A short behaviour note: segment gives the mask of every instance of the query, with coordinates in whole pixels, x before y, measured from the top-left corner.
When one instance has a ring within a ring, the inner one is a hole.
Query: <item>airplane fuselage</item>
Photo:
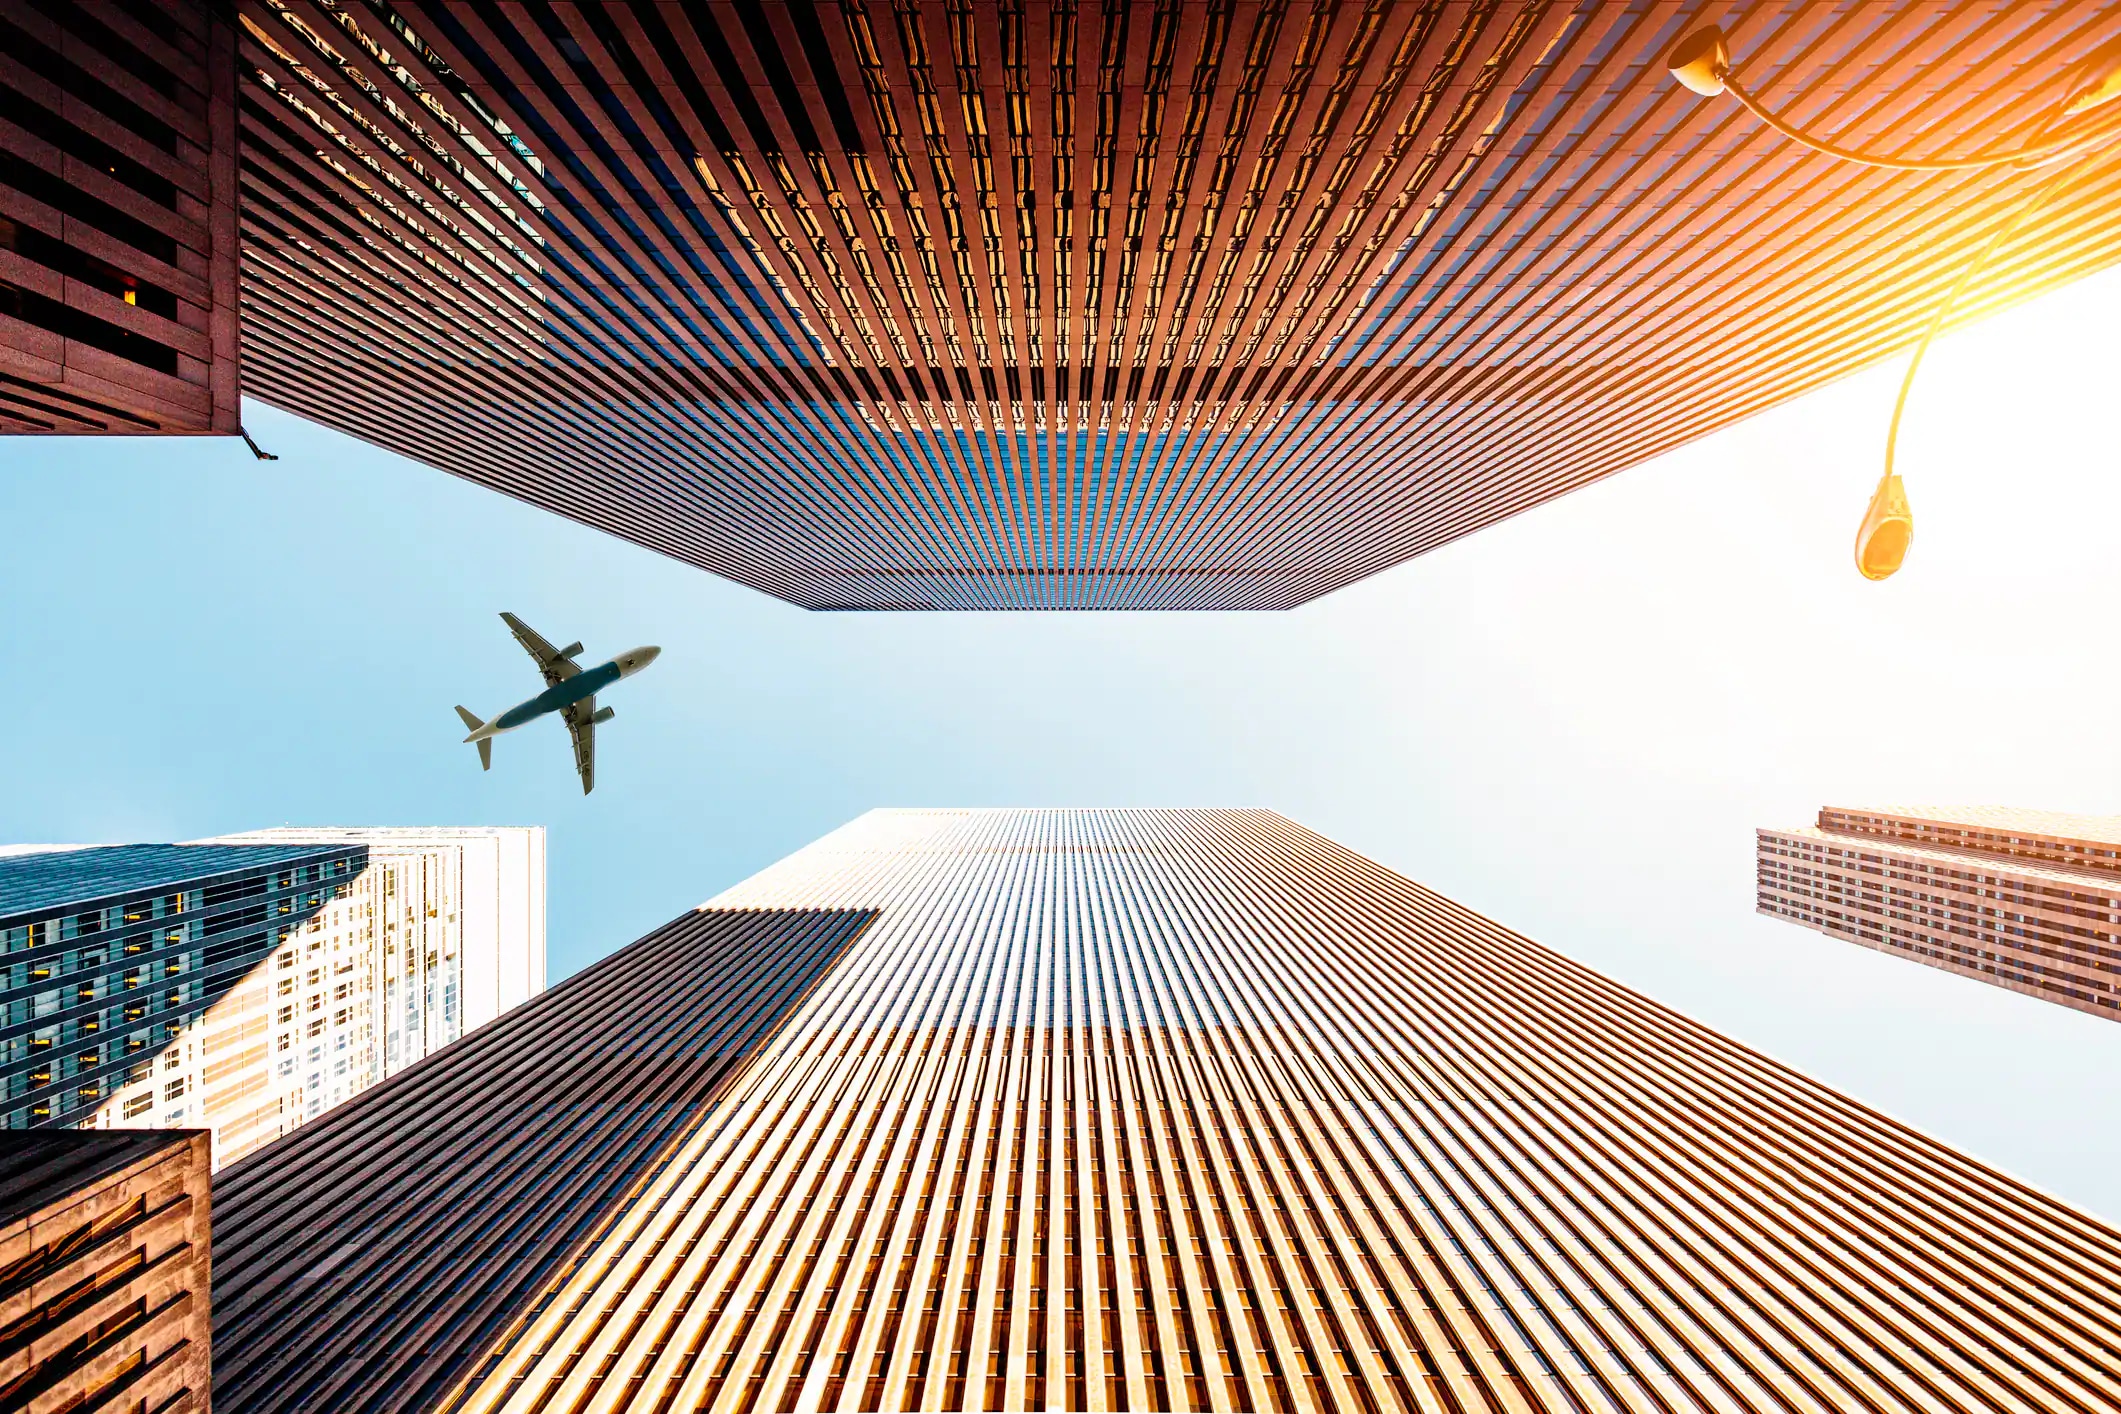
[[[472,742],[493,737],[519,728],[539,718],[562,710],[595,695],[604,688],[646,667],[658,650],[644,648],[633,650],[595,667],[585,669],[490,719],[465,739]]]

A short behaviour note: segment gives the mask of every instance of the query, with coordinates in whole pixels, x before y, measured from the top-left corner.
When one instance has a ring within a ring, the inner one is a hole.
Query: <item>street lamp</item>
[[[1803,147],[1846,161],[1897,171],[1962,171],[2010,165],[2029,168],[2065,162],[2121,136],[2121,123],[2057,137],[2050,136],[2057,124],[2121,97],[2121,48],[2109,46],[2078,67],[2063,103],[2032,143],[2006,152],[1918,159],[1892,157],[1842,147],[1809,134],[1771,111],[1731,74],[1731,57],[1723,30],[1712,23],[1687,34],[1668,56],[1668,69],[1681,84],[1706,98],[1727,94],[1771,129]],[[1889,425],[1883,474],[1860,524],[1855,547],[1856,566],[1866,579],[1882,580],[1899,570],[1913,537],[1913,518],[1901,478],[1893,471],[1897,437],[1909,390],[1929,347],[1960,295],[1996,249],[2026,218],[2048,202],[2074,178],[2074,169],[2066,168],[2024,200],[1964,267],[1930,321],[1910,358]]]

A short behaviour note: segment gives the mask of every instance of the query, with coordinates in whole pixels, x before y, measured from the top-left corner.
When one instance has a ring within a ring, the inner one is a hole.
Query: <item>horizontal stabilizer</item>
[[[457,705],[455,710],[465,725],[474,733],[485,725],[478,716],[462,705]],[[481,738],[476,743],[483,770],[491,770],[491,760],[492,738]]]

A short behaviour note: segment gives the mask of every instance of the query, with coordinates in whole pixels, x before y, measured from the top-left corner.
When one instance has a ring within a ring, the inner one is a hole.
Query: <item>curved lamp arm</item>
[[[1952,158],[1910,159],[1890,157],[1840,147],[1809,135],[1772,113],[1733,77],[1724,76],[1725,89],[1748,111],[1772,129],[1802,146],[1842,160],[1883,169],[1909,171],[1964,171],[2007,165],[2037,166],[2054,162],[2101,143],[2121,132],[2121,125],[2108,126],[2096,132],[2033,145],[1998,154]]]
[[[1891,170],[1920,171],[1962,171],[2012,164],[2041,165],[2069,156],[2121,134],[2121,124],[1993,154],[1921,159],[1892,157],[1841,147],[1806,133],[1772,112],[1731,74],[1729,49],[1720,28],[1712,24],[1690,33],[1672,52],[1668,61],[1671,72],[1683,85],[1707,97],[1727,92],[1750,113],[1778,133],[1804,147],[1846,161]],[[2072,95],[2062,110],[2066,116],[2085,111],[2121,94],[2121,69],[2107,72]]]
[[[1897,399],[1890,424],[1885,454],[1885,476],[1892,476],[1899,427],[1909,390],[1926,353],[1960,297],[1994,252],[2030,216],[2054,198],[2078,174],[2075,168],[2059,173],[2021,202],[2008,220],[1996,229],[1959,275],[1927,325],[1911,356]]]
[[[1957,158],[1901,159],[1845,148],[1811,136],[1774,114],[1731,76],[1729,47],[1719,26],[1707,25],[1688,34],[1668,57],[1670,72],[1686,87],[1708,98],[1729,92],[1744,108],[1776,132],[1804,147],[1852,163],[1902,171],[1956,171],[2011,165],[2034,167],[2082,154],[2121,135],[2121,124],[2108,124],[2092,132],[2048,140],[2056,123],[2121,97],[2121,58],[2110,48],[2078,68],[2076,86],[2033,143],[2009,152]],[[1883,472],[1858,531],[1854,554],[1860,574],[1872,580],[1886,579],[1900,568],[1912,540],[1913,520],[1901,480],[1894,472],[1897,439],[1909,393],[1927,351],[1966,288],[1996,250],[2029,217],[2068,185],[2079,169],[2066,168],[2021,201],[1961,271],[1926,326],[1912,353],[1897,395],[1888,431]]]
[[[1959,274],[1927,324],[1910,357],[1897,394],[1887,433],[1883,474],[1858,529],[1854,556],[1858,570],[1866,579],[1881,580],[1898,571],[1912,542],[1913,520],[1901,479],[1894,473],[1898,436],[1909,394],[1925,356],[1964,291],[1992,255],[2026,219],[2050,201],[2074,179],[2079,169],[2065,168],[2022,201],[2007,221],[1997,228]]]

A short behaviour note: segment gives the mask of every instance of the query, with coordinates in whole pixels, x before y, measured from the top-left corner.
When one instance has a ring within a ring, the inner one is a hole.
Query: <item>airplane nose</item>
[[[640,665],[644,667],[656,660],[662,651],[659,646],[649,646],[640,650]]]

